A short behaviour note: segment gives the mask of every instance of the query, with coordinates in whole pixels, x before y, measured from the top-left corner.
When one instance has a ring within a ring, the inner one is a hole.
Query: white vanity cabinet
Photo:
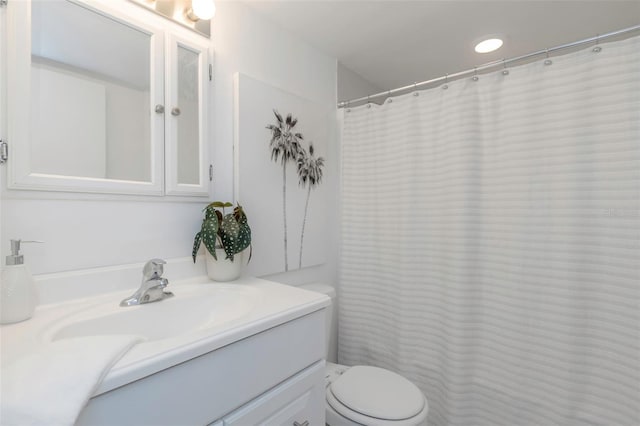
[[[324,426],[325,309],[320,309],[192,359],[112,390],[93,397],[80,415],[77,425],[195,425],[212,424],[217,426],[286,425]]]

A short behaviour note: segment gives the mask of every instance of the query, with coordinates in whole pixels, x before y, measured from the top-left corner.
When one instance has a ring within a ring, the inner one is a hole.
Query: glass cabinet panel
[[[166,182],[167,194],[178,195],[208,195],[207,149],[207,90],[209,78],[208,67],[208,44],[168,35],[167,42],[172,70],[169,74],[171,78],[167,81],[166,91],[169,95],[167,105],[171,112],[166,121]]]
[[[199,132],[200,128],[199,123],[199,53],[178,44],[177,49],[177,78],[178,104],[181,112],[177,124],[177,184],[200,184],[199,165],[199,145],[200,137]]]

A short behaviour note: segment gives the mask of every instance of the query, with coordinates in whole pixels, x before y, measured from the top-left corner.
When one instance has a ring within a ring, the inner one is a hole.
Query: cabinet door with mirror
[[[171,195],[198,195],[207,192],[208,172],[206,158],[206,139],[208,119],[206,115],[208,67],[207,43],[186,39],[169,33],[166,40],[168,57],[167,63],[168,75],[166,90],[167,105],[169,109],[166,121],[165,133],[167,138],[166,149],[167,166],[166,171],[166,194]]]
[[[33,0],[8,2],[8,122],[10,150],[8,188],[23,189],[155,195],[206,195],[206,114],[207,98],[206,69],[208,65],[208,40],[195,34],[188,38],[190,51],[197,56],[197,65],[184,65],[190,72],[179,79],[179,52],[174,52],[172,23],[124,1]],[[184,178],[172,171],[189,168],[189,176]],[[180,85],[184,86],[189,101],[181,102]],[[183,133],[172,130],[184,126]]]

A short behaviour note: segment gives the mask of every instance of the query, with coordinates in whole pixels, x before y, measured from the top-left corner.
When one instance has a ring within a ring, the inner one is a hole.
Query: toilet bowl
[[[428,409],[428,403],[424,395],[417,386],[402,376],[391,371],[376,367],[359,365],[350,367],[327,361],[325,378],[326,392],[326,424],[330,426],[425,426]],[[300,287],[325,294],[331,298],[333,304],[328,308],[327,319],[327,360],[333,362],[336,352],[337,323],[334,307],[336,294],[334,287],[323,284],[309,284]]]
[[[379,426],[409,426],[426,425],[426,418],[428,410],[428,403],[422,392],[412,383],[404,377],[385,369],[368,366],[357,366],[349,367],[332,363],[327,363],[325,380],[326,388],[326,423],[331,426],[352,426],[356,425]]]

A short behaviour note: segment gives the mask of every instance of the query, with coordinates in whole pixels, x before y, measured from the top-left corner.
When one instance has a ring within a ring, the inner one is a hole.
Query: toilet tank
[[[326,343],[327,349],[326,360],[329,362],[337,363],[337,313],[336,292],[335,288],[327,284],[321,283],[312,283],[310,284],[301,285],[300,288],[321,293],[327,295],[331,300],[331,305],[327,307],[326,326]]]

